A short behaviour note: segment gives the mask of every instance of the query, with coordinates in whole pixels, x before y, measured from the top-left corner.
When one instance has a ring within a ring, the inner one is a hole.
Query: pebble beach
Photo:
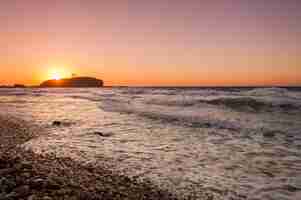
[[[301,194],[300,164],[301,94],[300,90],[289,88],[225,88],[221,89],[187,88],[107,88],[99,89],[61,88],[55,89],[30,88],[26,89],[0,89],[0,104],[1,184],[0,199],[124,199],[163,199],[260,200],[281,199],[292,200],[299,199]]]
[[[0,196],[0,200],[8,200],[17,199],[32,200],[71,199],[149,199],[177,199],[169,193],[158,188],[147,181],[138,181],[119,174],[115,174],[108,169],[95,168],[92,166],[84,166],[68,158],[58,158],[54,155],[41,156],[25,150],[20,146],[25,142],[37,136],[37,132],[43,132],[37,127],[32,127],[25,121],[12,117],[4,116],[0,116]]]

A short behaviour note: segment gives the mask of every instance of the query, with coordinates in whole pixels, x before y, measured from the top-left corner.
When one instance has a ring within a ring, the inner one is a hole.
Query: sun
[[[53,80],[60,80],[70,76],[69,74],[70,74],[68,70],[64,68],[51,68],[48,73],[49,74],[48,77]]]
[[[52,74],[51,78],[54,80],[58,80],[62,79],[62,77],[59,73],[56,73]]]
[[[72,76],[72,73],[71,73],[69,68],[65,67],[49,67],[46,72],[45,79],[48,80],[54,80],[58,81],[63,79],[68,78]]]

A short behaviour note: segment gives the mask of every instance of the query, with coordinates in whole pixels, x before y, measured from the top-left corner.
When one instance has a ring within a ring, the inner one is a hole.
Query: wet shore
[[[65,180],[67,190],[75,183],[80,186],[73,191],[89,191],[92,196],[98,193],[104,182],[106,186],[118,189],[101,189],[102,193],[113,190],[114,195],[122,190],[122,196],[118,199],[141,199],[144,194],[150,199],[162,199],[161,195],[170,197],[168,191],[182,199],[192,195],[194,199],[249,199],[256,200],[282,199],[295,200],[301,195],[301,181],[299,175],[301,171],[301,133],[300,112],[301,93],[279,88],[260,88],[252,90],[213,90],[177,88],[173,90],[145,88],[111,88],[102,90],[96,89],[32,89],[20,90],[6,89],[0,91],[0,117],[2,114],[0,145],[4,152],[18,149],[21,161],[26,159],[33,163],[32,158],[37,161],[32,164],[40,167],[33,176],[33,181],[40,178],[39,173],[43,172],[43,180],[53,176],[48,174],[67,174],[67,178],[61,177]],[[130,192],[132,187],[125,184],[127,177],[133,177],[131,183],[138,183],[139,188],[133,187],[135,192]],[[14,152],[4,161],[13,160]],[[23,149],[15,148],[16,144],[23,144]],[[113,180],[109,184],[103,173]],[[74,181],[69,184],[68,172]],[[91,184],[82,183],[77,179],[85,180]],[[31,188],[30,183],[20,183]],[[9,188],[5,195],[13,191]],[[25,152],[24,148],[35,153]],[[76,195],[71,192],[68,198]],[[153,194],[160,191],[160,195]],[[148,188],[153,188],[150,193]],[[36,194],[38,190],[30,194]],[[142,191],[145,187],[147,192]],[[99,177],[96,181],[95,176]]]
[[[35,200],[42,199],[46,200],[55,199],[175,199],[177,198],[168,192],[161,189],[157,186],[146,180],[141,180],[130,178],[121,174],[117,174],[109,169],[86,165],[84,166],[68,158],[58,158],[54,155],[41,156],[25,150],[19,145],[39,135],[42,131],[37,127],[33,127],[25,121],[12,117],[0,116],[0,200],[20,199],[31,200]]]

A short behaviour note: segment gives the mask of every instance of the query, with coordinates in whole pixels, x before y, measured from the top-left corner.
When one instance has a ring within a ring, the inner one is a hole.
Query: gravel
[[[32,152],[24,150],[20,145],[44,132],[39,127],[35,127],[23,120],[8,116],[0,116],[0,200],[9,200],[13,199],[28,200],[40,200],[67,199],[74,200],[81,199],[85,200],[94,199],[170,199],[176,199],[176,197],[167,191],[163,190],[149,181],[145,180],[130,178],[124,175],[116,173],[105,167],[101,168],[95,168],[95,166],[83,165],[68,158],[58,158],[54,155],[37,155]]]

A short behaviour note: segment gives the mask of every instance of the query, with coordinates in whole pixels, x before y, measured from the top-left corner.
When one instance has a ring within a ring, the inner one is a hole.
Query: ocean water
[[[39,137],[28,142],[22,146],[40,154],[54,153],[59,157],[70,157],[80,162],[93,164],[97,167],[106,166],[120,173],[140,178],[147,178],[156,184],[180,196],[192,194],[197,198],[205,193],[211,195],[213,199],[285,199],[294,200],[301,199],[301,90],[280,88],[118,88],[79,89],[0,89],[0,112],[9,115],[16,115],[42,127],[45,132]],[[51,125],[54,120],[62,121],[62,126],[55,127]],[[101,132],[103,137],[94,133]]]

